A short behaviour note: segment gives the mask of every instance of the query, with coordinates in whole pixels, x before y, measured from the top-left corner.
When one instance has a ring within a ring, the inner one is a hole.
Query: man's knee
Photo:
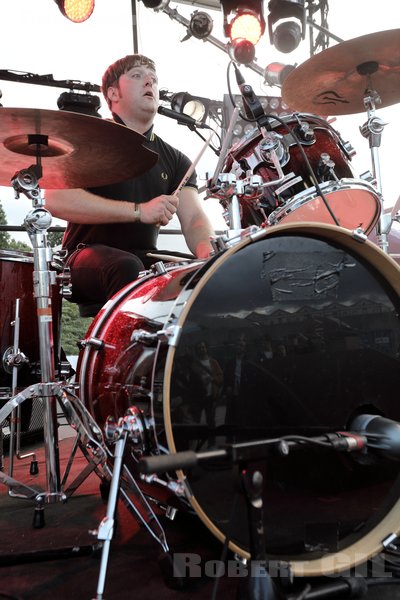
[[[103,274],[105,280],[104,282],[108,291],[107,295],[110,297],[123,287],[137,278],[140,272],[144,269],[143,264],[137,256],[125,253],[115,257],[105,266],[105,270]]]

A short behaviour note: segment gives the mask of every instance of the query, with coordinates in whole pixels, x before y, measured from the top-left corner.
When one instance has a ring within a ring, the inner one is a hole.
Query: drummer
[[[211,249],[210,239],[214,234],[211,224],[202,207],[198,194],[195,173],[193,173],[179,194],[174,194],[191,164],[187,156],[164,141],[153,130],[153,121],[158,108],[159,94],[155,63],[144,55],[135,54],[119,59],[106,70],[102,80],[102,90],[115,122],[124,125],[145,136],[144,145],[158,154],[158,161],[150,170],[130,180],[96,188],[52,190],[46,191],[46,204],[52,215],[68,221],[62,247],[68,251],[67,264],[71,269],[72,301],[79,303],[104,303],[120,289],[137,277],[140,271],[150,266],[155,260],[146,255],[155,250],[160,226],[166,226],[176,213],[188,247],[195,257],[205,259],[210,255]]]

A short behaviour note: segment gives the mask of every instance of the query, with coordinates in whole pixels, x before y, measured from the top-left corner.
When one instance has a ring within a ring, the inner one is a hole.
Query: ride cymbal
[[[41,188],[53,189],[101,186],[132,178],[145,172],[156,163],[158,155],[142,145],[145,137],[125,126],[96,117],[70,112],[23,108],[6,108],[0,107],[0,185],[8,186],[15,173],[36,163],[37,150],[41,158],[42,176],[39,182]]]
[[[366,110],[363,99],[366,89],[376,90],[382,102],[376,104],[376,109],[389,106],[400,101],[400,28],[366,35],[340,43],[315,55],[300,65],[289,74],[282,86],[282,99],[296,111],[324,115],[342,115],[358,113]]]

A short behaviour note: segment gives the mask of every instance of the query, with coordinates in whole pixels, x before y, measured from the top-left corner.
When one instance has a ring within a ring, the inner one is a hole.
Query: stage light
[[[258,42],[265,30],[265,22],[263,14],[263,0],[245,0],[242,2],[239,0],[221,0],[224,17],[224,34],[232,42],[237,39],[245,39],[249,41],[254,45]]]
[[[142,1],[146,8],[150,8],[157,12],[161,11],[169,5],[169,0],[142,0]]]
[[[268,7],[269,11],[268,20],[268,26],[270,41],[278,50],[284,53],[290,53],[298,46],[301,40],[305,38],[306,26],[306,9],[304,0],[270,0]],[[297,21],[287,20],[292,18],[298,19]],[[274,29],[277,22],[278,24]]]
[[[86,21],[91,15],[94,9],[95,0],[55,0],[55,1],[63,15],[73,22],[80,23]]]
[[[209,111],[210,99],[194,96],[193,96],[186,92],[178,92],[180,93],[173,94],[170,101],[171,105],[171,109],[182,114],[188,115],[197,121],[204,123],[208,117]]]
[[[228,53],[231,59],[236,62],[240,64],[249,64],[254,60],[255,56],[255,48],[254,44],[246,39],[242,38],[242,39],[239,38],[234,40],[228,44]]]
[[[59,97],[57,101],[57,105],[60,110],[75,112],[97,117],[101,117],[97,110],[101,107],[101,102],[99,96],[86,93],[80,93],[69,91],[71,92],[63,92]]]
[[[296,67],[293,65],[286,65],[282,63],[275,62],[268,64],[264,71],[264,82],[270,86],[276,86],[281,87],[287,77]]]
[[[237,14],[232,20],[230,24],[230,37],[231,41],[238,39],[245,39],[256,45],[263,33],[261,24],[258,15],[249,10],[245,10],[238,10]]]
[[[200,11],[195,11],[192,15],[190,20],[188,32],[194,37],[198,39],[204,39],[208,37],[211,33],[213,28],[213,21],[211,17],[207,13]]]

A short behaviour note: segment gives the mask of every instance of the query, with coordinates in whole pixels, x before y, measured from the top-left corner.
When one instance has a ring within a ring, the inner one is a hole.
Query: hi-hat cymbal
[[[145,139],[142,135],[122,125],[96,117],[70,112],[23,108],[0,108],[0,185],[8,186],[15,173],[36,163],[36,151],[39,146],[43,174],[39,182],[41,188],[73,188],[99,186],[129,179],[143,173],[152,167],[157,161],[157,154],[143,146]],[[44,136],[39,138],[31,136]]]
[[[389,106],[400,101],[400,28],[371,34],[342,42],[315,55],[300,65],[289,74],[282,87],[282,97],[286,104],[297,111],[323,115],[341,115],[358,113],[366,110],[363,101],[364,93],[367,88],[375,90],[381,98],[381,103],[375,106],[378,108]]]

